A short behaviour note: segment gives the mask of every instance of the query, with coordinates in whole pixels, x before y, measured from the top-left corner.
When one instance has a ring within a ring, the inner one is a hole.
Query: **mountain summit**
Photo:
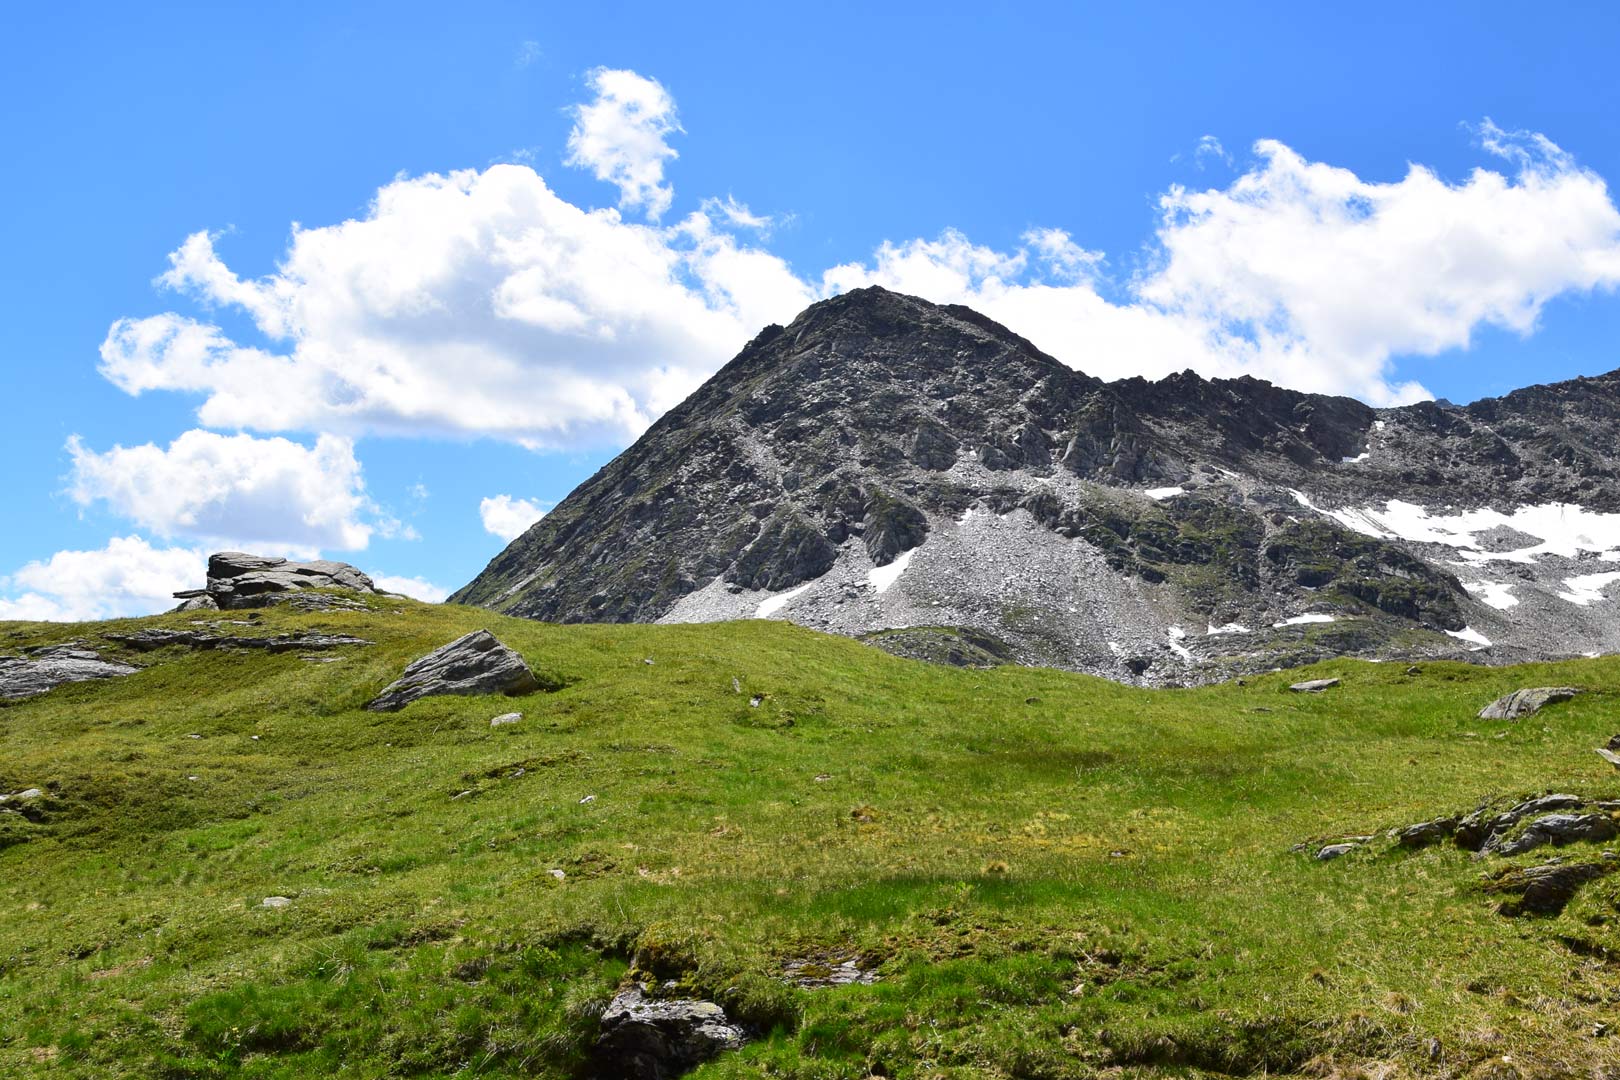
[[[1014,659],[1147,683],[1178,683],[1340,655],[1387,657],[1462,656],[1497,662],[1620,649],[1620,623],[1604,591],[1620,574],[1620,373],[1525,389],[1463,407],[1430,403],[1379,411],[1352,399],[1299,393],[1251,378],[1208,380],[1193,373],[1106,383],[1072,370],[982,314],[869,287],[812,305],[788,326],[768,326],[716,375],[507,548],[451,599],[541,620],[643,622],[775,617],[866,639],[900,653],[967,663]]]

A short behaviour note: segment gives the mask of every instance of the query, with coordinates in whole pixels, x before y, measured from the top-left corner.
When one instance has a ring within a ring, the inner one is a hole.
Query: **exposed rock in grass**
[[[43,693],[63,684],[118,677],[131,674],[140,669],[120,662],[106,660],[96,651],[78,641],[64,644],[27,649],[21,657],[0,657],[0,699],[20,699]]]
[[[351,645],[373,645],[372,641],[352,636],[309,632],[287,633],[269,636],[244,636],[213,634],[201,631],[148,628],[129,634],[105,634],[105,638],[138,651],[149,651],[169,646],[180,646],[202,650],[223,649],[263,649],[273,653],[300,650],[319,650]]]
[[[266,896],[261,902],[260,907],[267,909],[278,909],[290,906],[292,902],[291,898],[283,896]]]
[[[1316,852],[1315,857],[1318,861],[1330,861],[1348,854],[1357,849],[1361,844],[1353,842],[1343,842],[1323,846]]]
[[[490,726],[494,728],[515,724],[521,721],[523,717],[522,712],[509,712],[497,716],[491,719]]]
[[[1310,693],[1319,693],[1340,684],[1340,680],[1336,678],[1326,678],[1305,681],[1291,685],[1290,690],[1295,692]]]
[[[1459,823],[1455,817],[1444,817],[1392,830],[1390,835],[1401,846],[1409,848],[1422,848],[1438,843],[1454,834]]]
[[[371,711],[396,711],[423,697],[439,695],[471,696],[498,693],[513,695],[529,693],[542,689],[542,684],[518,653],[504,645],[485,629],[468,634],[412,662],[400,677],[366,706]]]
[[[913,627],[904,629],[882,630],[861,636],[860,640],[898,656],[959,667],[987,668],[1014,662],[1015,656],[1010,646],[996,636],[970,628],[950,627]]]
[[[1499,913],[1512,917],[1528,914],[1556,915],[1564,909],[1583,884],[1620,870],[1620,859],[1608,851],[1597,860],[1569,863],[1560,860],[1529,867],[1506,867],[1489,875],[1483,889],[1488,894],[1499,894],[1509,896],[1498,908]]]
[[[855,957],[844,957],[826,956],[801,958],[788,961],[783,968],[783,979],[790,984],[804,988],[821,988],[857,984],[868,985],[877,982],[876,972],[862,970]]]
[[[303,607],[359,606],[343,598],[324,596],[309,591],[330,588],[365,594],[380,593],[371,578],[350,564],[325,560],[297,563],[282,558],[261,556],[238,552],[220,552],[209,556],[206,588],[178,591],[174,595],[183,602],[177,609],[183,611],[216,608],[229,610],[270,606],[296,598]]]
[[[1614,838],[1620,830],[1608,815],[1600,813],[1573,814],[1569,813],[1555,813],[1536,818],[1521,831],[1512,836],[1496,835],[1488,842],[1484,850],[1507,856],[1521,854],[1547,844],[1561,846],[1576,842],[1601,842]]]
[[[614,997],[601,1017],[599,1038],[592,1059],[595,1080],[667,1080],[709,1060],[723,1052],[740,1048],[747,1039],[744,1030],[728,1018],[723,1008],[711,1002],[686,999],[662,1000],[648,997],[639,987],[630,987]]]
[[[1501,720],[1515,720],[1534,714],[1546,705],[1571,699],[1582,691],[1577,688],[1565,687],[1548,687],[1526,688],[1514,691],[1495,700],[1480,711],[1478,717],[1482,719]]]

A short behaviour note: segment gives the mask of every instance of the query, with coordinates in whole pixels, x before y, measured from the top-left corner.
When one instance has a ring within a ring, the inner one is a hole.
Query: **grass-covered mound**
[[[1558,916],[1504,917],[1483,878],[1505,866],[1599,857],[1595,844],[1481,860],[1449,843],[1409,852],[1381,839],[1329,863],[1290,848],[1470,810],[1483,799],[1559,791],[1594,798],[1620,796],[1620,778],[1591,751],[1619,730],[1620,662],[1604,659],[1513,669],[1339,663],[1197,690],[1143,691],[1058,671],[935,667],[774,621],[679,627],[549,625],[377,598],[368,612],[267,612],[241,634],[318,629],[374,640],[302,660],[297,652],[164,650],[138,655],[141,673],[0,706],[0,792],[40,787],[29,818],[4,814],[0,855],[0,1076],[576,1076],[593,1041],[601,1008],[631,971],[721,1004],[757,1036],[694,1077],[1062,1077],[1227,1074],[1527,1076],[1615,1076],[1620,1056],[1620,873],[1590,881]],[[362,706],[417,655],[484,626],[564,688],[521,698],[435,698],[386,715]],[[1566,683],[1593,690],[1517,724],[1476,720],[1479,707],[1507,689]],[[1,649],[132,630],[134,626],[3,625]],[[876,983],[800,990],[780,976],[853,959]],[[1343,684],[1319,696],[1288,693],[1289,682],[1336,675]],[[139,621],[142,626],[190,626],[195,613]],[[523,721],[491,729],[490,718],[515,708]]]

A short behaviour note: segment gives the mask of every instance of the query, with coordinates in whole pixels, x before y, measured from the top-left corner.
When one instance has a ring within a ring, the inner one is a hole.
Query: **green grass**
[[[703,1067],[696,1078],[1056,1077],[1194,1075],[1619,1076],[1620,1035],[1593,1036],[1620,1008],[1620,874],[1589,885],[1560,917],[1505,919],[1479,888],[1485,865],[1450,846],[1406,854],[1381,844],[1328,864],[1289,850],[1301,841],[1370,832],[1472,807],[1484,798],[1559,790],[1614,798],[1620,781],[1590,750],[1616,733],[1620,661],[1604,659],[1510,669],[1342,662],[1195,690],[1145,691],[1060,672],[1011,667],[965,671],[900,660],[871,647],[770,621],[682,627],[548,626],[462,608],[385,602],[371,612],[263,615],[264,632],[308,627],[374,639],[325,665],[286,655],[172,652],[142,656],[147,671],[0,707],[0,789],[47,788],[43,823],[5,819],[0,852],[0,1076],[573,1076],[579,1068],[603,1004],[633,968],[718,1001],[761,1033],[748,1048]],[[566,688],[521,699],[432,698],[381,716],[361,707],[413,657],[476,627],[487,627]],[[788,959],[849,954],[878,969],[876,985],[804,991],[777,977]],[[1482,704],[1516,686],[1568,683],[1595,691],[1515,725],[1474,719]],[[0,648],[130,628],[2,624]],[[1344,684],[1323,696],[1287,693],[1289,682],[1333,674]],[[491,730],[489,718],[515,707],[523,723]],[[169,615],[143,623],[183,626],[197,615]]]

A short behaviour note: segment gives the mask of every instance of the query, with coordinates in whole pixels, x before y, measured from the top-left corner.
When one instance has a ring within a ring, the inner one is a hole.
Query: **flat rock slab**
[[[41,694],[63,684],[125,676],[140,670],[134,666],[102,658],[99,653],[78,643],[27,649],[21,657],[0,657],[0,698],[19,699]]]
[[[1515,720],[1534,714],[1547,704],[1568,700],[1580,693],[1580,689],[1566,686],[1526,688],[1514,691],[1495,700],[1480,711],[1478,715],[1479,719],[1500,720]]]
[[[318,650],[351,645],[365,646],[375,644],[369,640],[351,636],[309,632],[290,633],[268,636],[242,636],[213,634],[201,631],[152,628],[128,634],[105,634],[104,638],[141,651],[148,651],[174,645],[203,650],[228,648],[261,649],[271,652]]]
[[[500,642],[485,629],[468,634],[412,662],[398,679],[366,706],[371,711],[396,711],[423,697],[441,695],[472,696],[497,693],[512,695],[529,693],[542,689],[542,685],[520,655]]]
[[[679,1075],[725,1051],[739,1049],[747,1039],[744,1029],[730,1020],[722,1008],[712,1002],[684,999],[661,999],[649,997],[637,986],[616,994],[600,1019],[600,1036],[593,1054],[593,1076],[600,1080],[665,1080]]]
[[[1294,692],[1311,693],[1319,693],[1340,684],[1340,680],[1336,678],[1309,680],[1291,685],[1290,690]]]

